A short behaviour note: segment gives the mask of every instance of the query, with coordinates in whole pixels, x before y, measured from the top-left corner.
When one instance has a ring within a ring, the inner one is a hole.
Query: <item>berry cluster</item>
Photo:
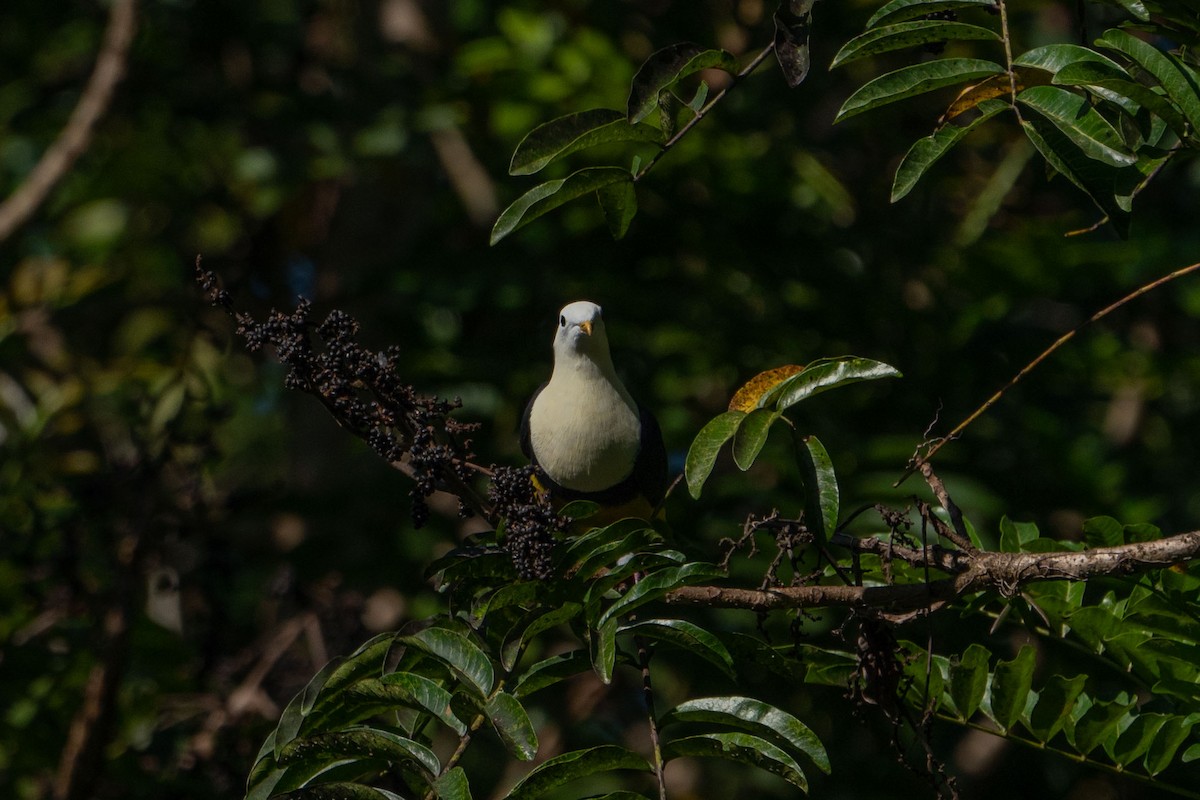
[[[469,440],[463,437],[479,426],[460,423],[448,416],[462,403],[421,395],[398,377],[399,349],[394,347],[381,352],[366,349],[355,340],[360,326],[350,315],[335,309],[315,329],[310,321],[311,303],[302,298],[291,313],[272,311],[263,323],[233,308],[229,295],[212,271],[203,269],[197,259],[196,280],[214,305],[222,308],[237,322],[237,331],[252,353],[270,345],[279,361],[287,367],[285,386],[315,395],[342,426],[366,442],[379,455],[414,478],[412,518],[418,528],[428,520],[429,511],[426,499],[438,489],[446,489],[460,498],[460,510],[491,517],[491,511],[476,495],[468,483],[474,474]]]
[[[568,522],[554,511],[546,497],[538,492],[533,482],[536,469],[533,465],[520,468],[494,467],[488,496],[497,514],[506,520],[503,544],[519,574],[524,578],[543,579],[551,574],[556,531],[564,530]]]

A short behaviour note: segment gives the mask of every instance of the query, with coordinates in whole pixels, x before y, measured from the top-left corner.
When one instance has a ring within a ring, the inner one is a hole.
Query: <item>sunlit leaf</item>
[[[947,58],[907,66],[874,79],[861,87],[848,98],[837,113],[834,121],[839,122],[869,110],[903,99],[934,90],[1004,72],[1004,68],[993,62],[975,59]]]
[[[624,113],[613,109],[592,109],[557,118],[535,128],[517,145],[508,169],[511,175],[526,175],[536,173],[553,161],[580,150],[600,144],[631,141],[661,144],[664,140],[662,131],[645,124],[630,124]]]
[[[1200,130],[1200,88],[1193,76],[1177,58],[1122,30],[1110,29],[1097,41],[1097,45],[1118,51],[1127,56],[1150,74],[1159,84],[1173,103],[1178,107],[1194,131]]]
[[[1069,138],[1089,157],[1115,167],[1129,166],[1136,162],[1137,156],[1127,148],[1120,133],[1109,121],[1105,119],[1079,94],[1054,86],[1035,86],[1022,91],[1017,98],[1020,103],[1036,111],[1052,123]]]
[[[940,127],[934,134],[917,140],[905,155],[896,171],[891,194],[891,202],[897,202],[908,194],[928,170],[958,142],[978,126],[1008,108],[1008,104],[999,100],[989,100],[979,103],[980,114],[966,124],[958,125],[951,122]]]
[[[857,59],[877,54],[921,45],[931,42],[958,40],[1000,40],[999,34],[987,28],[970,24],[932,19],[896,23],[888,26],[871,28],[847,42],[838,52],[830,65],[830,69]]]
[[[1114,61],[1092,49],[1074,44],[1053,44],[1032,49],[1014,58],[1014,65],[1018,67],[1040,69],[1055,74],[1068,65],[1080,63],[1098,63],[1120,71],[1120,66]]]
[[[757,767],[777,775],[803,791],[807,791],[807,780],[799,764],[782,749],[759,737],[741,733],[715,733],[691,736],[666,743],[662,748],[663,759],[667,761],[680,757],[721,758]]]
[[[410,636],[402,637],[401,642],[416,647],[446,664],[482,697],[486,697],[490,692],[494,683],[494,671],[490,661],[480,648],[460,633],[442,628],[432,627]]]
[[[804,367],[800,365],[786,365],[761,372],[742,385],[735,393],[729,402],[728,409],[732,411],[741,411],[747,413],[761,407],[760,402],[770,391],[787,378],[801,371]]]
[[[816,394],[845,385],[862,381],[901,376],[900,372],[887,364],[869,359],[848,356],[839,358],[823,359],[811,363],[798,373],[779,384],[760,400],[762,405],[774,404],[776,409],[781,412]]]
[[[1096,516],[1085,521],[1083,527],[1084,539],[1089,547],[1112,547],[1124,544],[1123,525],[1112,517],[1104,516]]]
[[[1188,132],[1187,123],[1177,108],[1165,97],[1138,82],[1114,64],[1095,61],[1070,63],[1054,74],[1054,83],[1062,85],[1079,85],[1103,88],[1128,98],[1162,118],[1181,138]]]
[[[397,698],[397,702],[404,701],[412,707],[425,710],[460,735],[466,731],[466,725],[456,717],[451,710],[451,693],[437,683],[422,675],[405,672],[396,672],[383,676],[379,682],[394,692],[402,693],[402,697]]]
[[[699,499],[704,484],[711,473],[719,453],[724,444],[733,437],[746,415],[743,411],[727,411],[711,420],[703,427],[690,446],[685,462],[685,475],[689,492],[694,499]]]
[[[1000,548],[1002,552],[1016,553],[1025,550],[1025,546],[1039,538],[1039,529],[1035,523],[1027,522],[1015,522],[1005,515],[999,523],[1000,537]]]
[[[626,116],[630,123],[638,123],[657,109],[660,94],[678,81],[701,70],[714,68],[733,73],[737,71],[737,62],[734,56],[724,50],[708,49],[692,43],[680,43],[661,49],[650,56],[642,65],[632,81]]]
[[[645,758],[623,747],[615,745],[603,745],[596,747],[572,751],[550,759],[536,768],[511,790],[506,800],[533,800],[577,779],[590,777],[615,770],[635,770],[649,772],[652,768]]]
[[[752,466],[765,444],[772,425],[781,416],[778,412],[760,408],[750,412],[738,427],[735,433],[732,450],[735,463],[741,470],[746,471]]]
[[[646,603],[659,599],[673,589],[724,576],[723,571],[713,565],[700,562],[691,562],[679,567],[671,567],[657,571],[643,578],[614,602],[605,612],[599,623],[602,627],[607,622],[615,620]]]
[[[565,178],[545,182],[529,190],[504,210],[500,215],[492,229],[490,243],[494,245],[510,234],[552,210],[570,201],[617,183],[632,181],[632,176],[625,168],[605,166],[582,169]]]
[[[731,678],[735,675],[733,658],[726,647],[716,636],[692,622],[677,619],[665,618],[639,621],[621,628],[617,632],[630,634],[674,645],[691,655],[704,659],[715,666]]]
[[[694,699],[680,704],[663,716],[659,725],[664,728],[673,723],[704,723],[739,728],[806,755],[824,772],[829,773],[831,768],[826,750],[818,738],[807,726],[790,714],[756,699],[738,696]]]

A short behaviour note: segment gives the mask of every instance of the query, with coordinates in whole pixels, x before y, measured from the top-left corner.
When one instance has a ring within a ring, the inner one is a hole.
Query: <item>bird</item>
[[[554,363],[551,378],[536,391],[525,409],[521,425],[521,450],[545,476],[545,489],[556,508],[579,499],[594,501],[601,507],[598,514],[585,520],[591,525],[599,525],[625,517],[651,518],[659,511],[668,486],[667,456],[661,430],[652,412],[634,400],[615,373],[600,305],[582,299],[561,308],[553,342]]]

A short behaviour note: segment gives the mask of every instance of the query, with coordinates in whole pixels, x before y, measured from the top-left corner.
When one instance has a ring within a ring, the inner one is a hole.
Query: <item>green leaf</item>
[[[970,720],[982,702],[987,688],[988,670],[990,654],[988,650],[979,644],[973,643],[963,653],[956,662],[952,662],[949,675],[949,695],[961,720]]]
[[[1118,204],[1115,194],[1119,171],[1108,165],[1087,156],[1078,146],[1051,123],[1040,119],[1024,119],[1021,126],[1029,139],[1052,167],[1087,194],[1109,219],[1120,236],[1127,237],[1129,230],[1129,212]]]
[[[858,89],[845,101],[835,118],[834,123],[839,122],[869,110],[903,99],[938,89],[1005,72],[1004,68],[993,62],[977,59],[947,58],[907,66],[874,79]]]
[[[831,459],[823,444],[813,435],[802,437],[803,447],[798,449],[799,465],[805,488],[805,521],[820,543],[827,542],[836,529],[840,510],[840,500],[838,483]]]
[[[1131,724],[1117,738],[1115,743],[1109,750],[1109,755],[1118,766],[1130,765],[1148,751],[1159,731],[1170,717],[1164,714],[1146,713],[1136,716]]]
[[[491,662],[482,650],[461,633],[442,628],[432,627],[410,636],[403,637],[400,641],[417,648],[445,663],[473,689],[479,697],[486,697],[491,691],[494,681],[494,672]]]
[[[645,124],[631,124],[622,112],[612,109],[590,109],[551,120],[533,129],[518,145],[510,162],[509,171],[510,175],[527,175],[536,173],[552,162],[577,151],[600,144],[616,142],[644,142],[661,144],[664,139],[662,131]]]
[[[532,800],[575,780],[615,770],[636,770],[646,772],[652,771],[651,765],[641,756],[623,747],[615,745],[603,745],[582,750],[572,751],[550,759],[536,768],[510,791],[506,800]]]
[[[1143,763],[1146,770],[1151,776],[1155,776],[1173,763],[1175,753],[1187,738],[1192,728],[1198,720],[1199,715],[1192,714],[1185,717],[1173,716],[1163,724],[1148,750]]]
[[[773,51],[790,89],[795,88],[804,81],[810,69],[811,59],[809,44],[812,17],[811,10],[815,0],[781,0],[773,17],[775,32],[773,43]]]
[[[504,743],[508,751],[517,758],[524,761],[532,760],[537,755],[538,743],[536,733],[528,716],[521,704],[513,695],[503,692],[498,692],[486,701],[484,710],[490,722]]]
[[[776,386],[760,400],[760,406],[766,406],[774,403],[777,410],[781,412],[812,396],[834,388],[862,381],[902,376],[898,370],[882,362],[851,356],[814,361],[802,370]]]
[[[582,605],[575,602],[566,602],[561,605],[548,611],[543,606],[533,610],[527,616],[522,618],[509,632],[501,648],[501,666],[506,670],[512,670],[526,642],[541,633],[573,619],[581,613]]]
[[[1036,663],[1036,649],[1029,645],[1024,645],[1013,660],[998,663],[993,673],[990,689],[990,716],[1006,733],[1021,716],[1031,689],[1034,668]]]
[[[664,728],[673,723],[703,723],[729,726],[744,730],[806,755],[827,775],[831,769],[827,753],[817,736],[805,725],[792,715],[764,702],[748,697],[729,696],[696,699],[681,703],[662,717],[659,726]]]
[[[753,464],[766,442],[771,426],[781,415],[777,412],[760,408],[750,412],[736,429],[732,450],[735,463],[742,471],[748,470]]]
[[[638,208],[636,192],[631,176],[630,181],[623,181],[610,184],[597,190],[597,198],[612,237],[619,240],[625,236]]]
[[[946,11],[973,8],[994,8],[994,0],[891,0],[876,11],[866,24],[866,28],[872,28],[884,22],[893,23]]]
[[[437,797],[441,800],[471,800],[471,795],[466,774],[462,767],[457,766],[435,779],[432,785]]]
[[[1067,738],[1079,753],[1086,755],[1111,734],[1125,714],[1136,704],[1134,700],[1124,701],[1112,700],[1114,701],[1097,701],[1075,724],[1073,728],[1067,727]]]
[[[1138,82],[1111,62],[1085,61],[1066,65],[1055,74],[1053,82],[1060,85],[1077,85],[1101,88],[1128,98],[1163,119],[1182,140],[1188,132],[1188,125],[1178,109],[1166,98]]]
[[[667,90],[676,82],[690,75],[705,69],[716,68],[732,73],[737,72],[737,62],[734,56],[724,50],[706,49],[692,43],[680,43],[662,49],[651,55],[641,66],[632,81],[627,107],[627,118],[630,123],[637,123],[652,113],[658,106],[659,94]]]
[[[1013,553],[1022,552],[1027,544],[1039,538],[1039,531],[1036,524],[1028,522],[1014,522],[1005,515],[1001,520],[999,525],[1000,533],[1000,548],[1001,552]]]
[[[558,511],[559,515],[567,517],[572,520],[576,521],[585,519],[594,515],[599,512],[602,506],[598,502],[580,499],[569,502]]]
[[[733,658],[726,647],[716,636],[692,622],[676,619],[665,618],[645,620],[621,627],[618,632],[646,638],[674,645],[694,656],[702,658],[715,666],[732,679],[735,675]]]
[[[641,579],[606,610],[599,622],[600,627],[620,617],[649,602],[659,599],[669,592],[680,587],[724,576],[724,572],[713,565],[700,562],[692,562],[679,567],[669,567],[655,572]]]
[[[1036,111],[1053,124],[1070,139],[1089,157],[1114,167],[1130,166],[1138,161],[1136,155],[1127,148],[1119,131],[1093,108],[1082,95],[1054,86],[1045,85],[1028,88],[1018,94],[1017,101]]]
[[[1121,52],[1153,76],[1173,103],[1178,107],[1194,131],[1200,130],[1200,90],[1193,76],[1177,58],[1119,29],[1110,29],[1097,41],[1097,45]]]
[[[387,632],[376,636],[361,645],[334,670],[325,684],[323,692],[333,692],[366,677],[377,677],[382,675],[387,656],[396,638],[395,632]]]
[[[933,42],[959,40],[1000,40],[999,34],[987,28],[970,24],[931,19],[897,23],[881,27],[871,28],[847,42],[834,57],[830,69],[860,58]]]
[[[711,420],[703,427],[690,446],[685,462],[685,474],[689,492],[694,499],[699,499],[704,484],[711,473],[720,450],[729,439],[733,437],[747,413],[740,411],[727,411]]]
[[[994,99],[981,102],[977,107],[980,113],[968,122],[962,125],[951,122],[944,125],[931,135],[917,140],[905,155],[896,171],[890,199],[894,203],[906,196],[915,186],[928,169],[950,150],[953,146],[978,126],[1009,107],[1006,102]]]
[[[395,732],[371,726],[356,726],[344,730],[319,734],[294,740],[284,750],[279,759],[280,763],[326,763],[347,758],[362,759],[385,759],[392,763],[410,763],[420,769],[428,781],[440,772],[441,766],[437,756],[427,747]]]
[[[1118,546],[1124,544],[1124,530],[1122,524],[1111,517],[1105,516],[1097,516],[1084,521],[1083,529],[1085,542],[1089,548]]]
[[[1149,21],[1150,15],[1144,3],[1139,0],[1116,0],[1125,10],[1138,19],[1142,21]]]
[[[1064,727],[1077,700],[1084,688],[1087,675],[1078,675],[1068,678],[1056,674],[1049,679],[1039,693],[1037,702],[1029,715],[1027,728],[1042,742],[1049,742]]]
[[[383,676],[378,682],[394,693],[396,702],[402,702],[414,708],[427,711],[461,736],[466,730],[466,725],[455,716],[451,710],[451,693],[437,683],[421,675],[407,672],[396,672]]]
[[[510,234],[536,219],[570,201],[616,183],[632,181],[632,176],[625,168],[604,166],[584,168],[565,178],[545,182],[526,192],[503,211],[492,229],[490,243],[494,245]]]
[[[680,757],[721,758],[757,767],[777,775],[804,791],[808,788],[807,780],[799,764],[782,749],[759,737],[742,733],[716,733],[697,735],[671,741],[662,746],[662,755],[665,762]]]
[[[580,649],[547,658],[532,665],[521,674],[511,692],[519,699],[583,672],[592,667],[592,661],[587,651]]]
[[[1189,763],[1200,758],[1200,743],[1197,743],[1190,746],[1184,753],[1180,759],[1182,763]]]
[[[607,620],[590,632],[590,649],[592,666],[594,671],[604,684],[611,683],[616,657],[616,648],[615,639],[617,628],[617,620],[613,618]]]
[[[1116,62],[1089,48],[1073,44],[1054,44],[1035,48],[1022,54],[1014,59],[1014,66],[1039,69],[1056,74],[1068,65],[1083,63],[1095,63],[1119,70],[1120,66]]]

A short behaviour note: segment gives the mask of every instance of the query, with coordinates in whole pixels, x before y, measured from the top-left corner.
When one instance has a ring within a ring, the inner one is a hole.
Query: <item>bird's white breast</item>
[[[617,484],[631,474],[640,447],[640,422],[636,405],[626,392],[591,364],[565,372],[556,371],[551,380],[538,395],[530,412],[530,440],[535,458],[551,479],[560,485],[573,490],[587,492],[601,491]]]

